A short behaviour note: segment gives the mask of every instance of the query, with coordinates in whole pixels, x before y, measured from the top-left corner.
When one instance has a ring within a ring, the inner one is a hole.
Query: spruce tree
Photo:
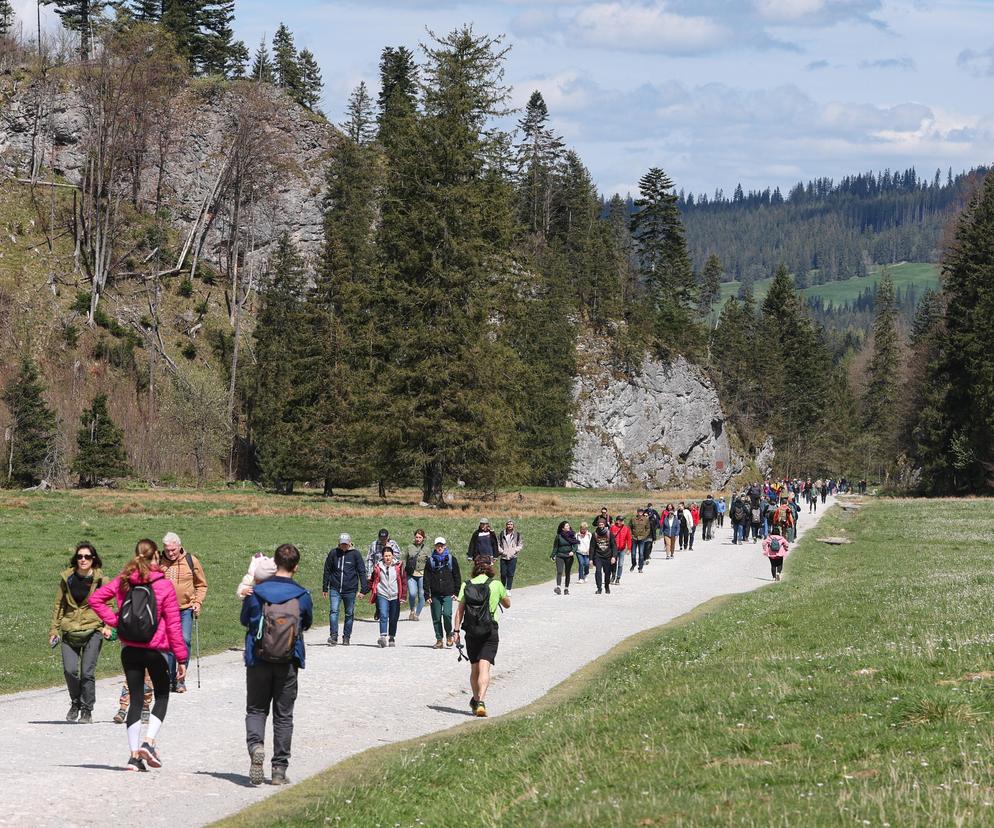
[[[43,398],[44,388],[39,371],[32,360],[26,358],[21,361],[19,372],[11,377],[4,389],[2,397],[10,417],[6,438],[3,474],[4,485],[27,487],[37,484],[45,475],[45,466],[56,436],[56,422],[54,412],[48,407]]]
[[[354,89],[349,98],[346,111],[347,119],[341,126],[346,135],[356,146],[361,147],[367,146],[373,139],[375,135],[375,125],[371,99],[364,81],[360,81],[359,85]]]
[[[201,30],[201,40],[197,59],[198,69],[201,74],[228,77],[232,75],[233,64],[241,58],[244,45],[235,41],[232,26],[234,19],[234,0],[220,0],[204,5],[200,10],[198,22]]]
[[[201,31],[201,25],[207,0],[162,0],[162,8],[160,20],[161,25],[173,35],[178,53],[188,61],[192,70],[196,72],[201,70],[204,45],[204,37]]]
[[[254,55],[250,74],[252,79],[261,82],[270,83],[274,83],[274,67],[264,35]]]
[[[389,122],[395,118],[405,119],[412,115],[416,107],[418,79],[418,69],[412,52],[405,47],[384,47],[379,63],[380,87],[377,104],[377,121],[382,142],[384,129],[389,130]]]
[[[91,55],[95,26],[99,20],[105,8],[110,4],[109,0],[43,0],[44,5],[54,5],[56,13],[59,17],[64,28],[78,34],[80,39],[79,54],[81,59],[88,60]]]
[[[162,14],[162,0],[133,0],[130,7],[135,18],[138,22],[154,23],[160,21]]]
[[[14,12],[10,0],[0,0],[0,38],[8,35],[12,30],[14,22]]]
[[[901,346],[897,324],[898,310],[896,306],[894,287],[889,271],[885,268],[876,289],[872,355],[867,370],[867,382],[863,398],[864,429],[871,438],[870,464],[874,472],[887,476],[897,460],[897,442],[900,417],[899,407],[903,383]]]
[[[298,62],[298,71],[300,79],[300,90],[299,101],[303,106],[312,111],[316,110],[321,98],[323,86],[320,68],[312,52],[306,48],[300,51]]]
[[[706,261],[701,274],[701,285],[699,302],[701,315],[705,317],[710,317],[715,304],[720,296],[721,278],[723,274],[723,268],[720,260],[716,254],[711,254]]]
[[[123,441],[123,432],[112,420],[108,411],[106,394],[98,394],[94,399],[89,409],[85,410],[81,416],[81,426],[77,436],[78,454],[72,464],[72,471],[79,475],[79,486],[84,487],[92,487],[102,479],[121,477],[130,473]]]
[[[548,125],[548,110],[540,91],[534,91],[518,124],[521,137],[515,148],[514,166],[519,190],[519,211],[522,222],[530,232],[544,236],[549,233],[552,219],[555,179],[563,160],[564,142]]]
[[[273,69],[273,76],[275,85],[283,89],[295,100],[299,100],[301,89],[299,58],[292,33],[284,23],[280,23],[272,41]]]

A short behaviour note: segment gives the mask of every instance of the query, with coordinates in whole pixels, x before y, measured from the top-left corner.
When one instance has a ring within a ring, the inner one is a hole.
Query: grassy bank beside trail
[[[471,721],[456,732],[367,752],[221,823],[228,826],[447,826],[462,824],[497,826],[910,825],[990,824],[994,817],[994,786],[991,719],[994,703],[991,558],[994,551],[994,517],[990,501],[879,501],[856,514],[828,513],[816,535],[850,535],[854,544],[831,548],[807,536],[787,562],[785,581],[734,599],[700,618],[645,637],[637,645],[606,657],[529,709],[489,723]],[[500,694],[491,699],[491,710],[500,711]]]
[[[401,491],[382,501],[369,492],[345,493],[329,500],[313,493],[283,496],[246,491],[145,490],[31,493],[0,493],[0,553],[9,590],[0,604],[0,694],[63,682],[60,653],[47,647],[47,635],[59,576],[77,542],[86,538],[96,545],[108,574],[114,576],[131,556],[137,539],[148,536],[158,543],[168,530],[179,533],[187,550],[202,558],[210,589],[200,622],[202,652],[209,653],[240,645],[243,633],[238,621],[239,601],[233,593],[255,551],[272,552],[280,542],[294,542],[303,553],[299,580],[315,594],[316,624],[327,624],[327,603],[320,595],[324,558],[342,532],[349,532],[363,555],[381,527],[388,528],[403,550],[418,527],[427,530],[429,544],[438,535],[446,537],[461,563],[480,515],[489,517],[498,532],[508,518],[514,518],[525,542],[515,586],[524,586],[554,577],[547,555],[559,519],[589,520],[601,503],[620,510],[644,502],[645,494],[588,492],[580,490],[526,490],[501,496],[496,503],[464,500],[446,509],[419,508],[417,492]],[[120,673],[119,646],[113,642],[103,647],[98,670],[101,676]],[[414,628],[424,638],[434,640],[430,623]],[[372,616],[370,604],[361,601],[357,611],[366,618]]]

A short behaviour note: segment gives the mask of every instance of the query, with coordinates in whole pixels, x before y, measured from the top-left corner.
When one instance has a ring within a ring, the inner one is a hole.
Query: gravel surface
[[[171,696],[168,714],[158,740],[164,768],[144,774],[122,772],[128,753],[125,726],[112,724],[121,681],[99,680],[94,724],[87,726],[64,722],[69,700],[64,687],[0,696],[0,775],[6,786],[0,825],[73,826],[140,824],[144,826],[203,825],[239,810],[279,790],[271,785],[248,786],[248,758],[244,740],[244,671],[241,653],[231,651],[201,660],[201,689],[196,688],[196,670],[192,663],[188,694]],[[492,717],[526,705],[633,633],[665,623],[716,596],[747,591],[771,583],[770,569],[757,544],[731,545],[728,523],[715,539],[665,560],[659,543],[643,574],[627,571],[611,595],[594,595],[593,574],[585,584],[573,584],[570,596],[557,596],[549,583],[512,591],[512,608],[500,618],[501,645],[487,702]],[[357,622],[350,648],[326,646],[327,626],[308,631],[308,667],[301,672],[289,777],[296,782],[364,749],[414,737],[469,721],[468,664],[457,663],[456,650],[436,651],[428,608],[418,622],[407,622],[404,606],[395,649],[378,648],[376,623]],[[813,527],[831,501],[813,516],[801,511],[800,534]],[[318,595],[315,613],[326,620],[327,604]]]

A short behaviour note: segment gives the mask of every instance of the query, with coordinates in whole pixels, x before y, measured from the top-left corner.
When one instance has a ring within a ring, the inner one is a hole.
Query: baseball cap
[[[433,546],[434,545],[446,545],[447,543],[446,539],[440,536],[435,538]]]
[[[379,530],[378,537],[381,539],[385,539],[389,537],[389,533],[387,529],[383,528],[384,529]]]
[[[352,539],[351,538],[350,534],[346,533],[342,533],[339,537],[339,543],[350,543]]]

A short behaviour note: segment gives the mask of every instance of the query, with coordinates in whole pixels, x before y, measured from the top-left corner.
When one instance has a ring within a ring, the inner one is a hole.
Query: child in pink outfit
[[[762,542],[763,554],[769,558],[774,581],[780,581],[783,567],[783,560],[789,550],[788,542],[784,537],[775,534],[771,534]]]

